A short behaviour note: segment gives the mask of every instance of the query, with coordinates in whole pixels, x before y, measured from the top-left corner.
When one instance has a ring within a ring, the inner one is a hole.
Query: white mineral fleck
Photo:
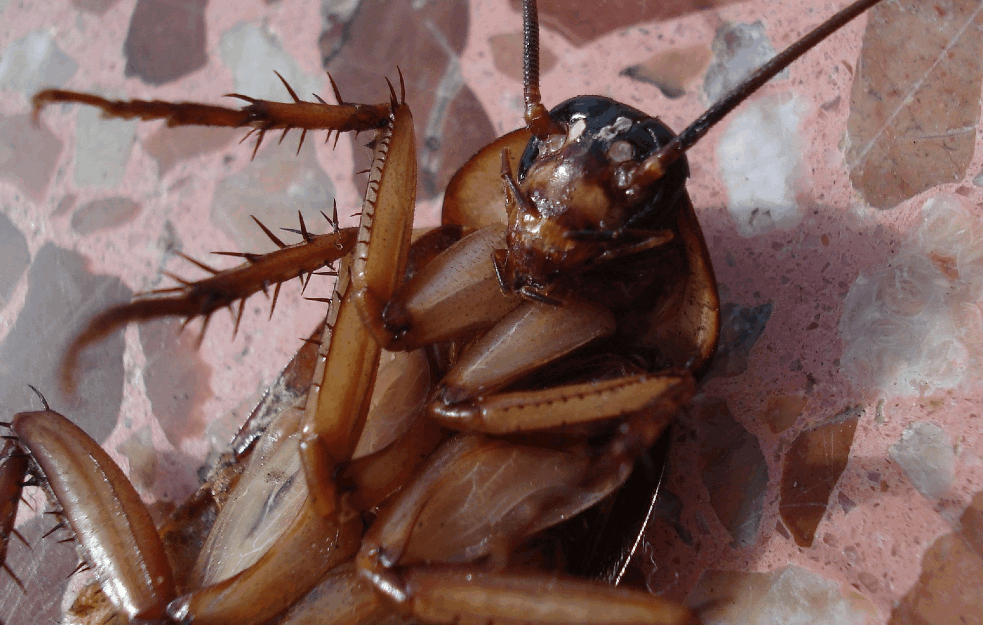
[[[308,136],[297,157],[291,149],[279,149],[275,140],[269,142],[243,170],[229,175],[220,180],[216,188],[212,206],[212,222],[218,225],[243,248],[254,252],[269,251],[275,248],[253,221],[252,216],[267,224],[284,223],[284,218],[292,220],[291,227],[298,228],[297,211],[302,212],[306,224],[312,232],[324,232],[329,229],[320,212],[330,205],[335,192],[331,179],[318,163],[312,141]],[[293,242],[300,239],[285,235],[286,240]],[[300,132],[294,134],[294,141],[299,140]]]
[[[955,474],[955,455],[951,438],[944,430],[932,423],[917,422],[910,425],[905,429],[899,441],[889,448],[889,456],[899,464],[917,491],[929,499],[938,499],[951,487]]]
[[[729,196],[729,211],[740,233],[748,237],[764,233],[776,227],[788,229],[798,225],[802,217],[795,199],[796,192],[795,183],[800,176],[802,151],[798,131],[804,104],[796,98],[765,97],[745,105],[727,124],[717,148],[722,180],[726,184]]]
[[[290,96],[274,72],[278,72],[287,81],[302,100],[313,101],[312,93],[320,94],[326,85],[326,78],[307,76],[292,58],[271,35],[253,24],[241,23],[223,33],[219,46],[221,57],[224,63],[232,69],[234,80],[234,91],[254,98],[278,101],[289,101]]]
[[[869,603],[855,595],[844,596],[839,584],[797,566],[788,566],[769,573],[706,571],[687,599],[687,604],[697,610],[705,625],[815,625],[831,623],[843,624],[864,623],[872,616],[873,608]]]
[[[983,294],[983,226],[962,198],[955,196],[940,196],[927,201],[923,207],[921,222],[917,225],[908,244],[881,266],[871,268],[857,276],[845,300],[839,327],[845,346],[842,360],[844,370],[858,388],[881,390],[889,394],[915,394],[957,387],[983,365],[983,314],[977,304]]]

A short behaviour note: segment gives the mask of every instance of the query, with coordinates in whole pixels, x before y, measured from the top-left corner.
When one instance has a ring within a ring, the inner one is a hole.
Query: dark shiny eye
[[[522,182],[537,163],[557,158],[564,149],[577,153],[579,162],[588,163],[597,181],[607,189],[612,202],[624,209],[620,216],[613,214],[614,220],[608,219],[609,228],[658,228],[665,223],[689,175],[688,164],[684,156],[675,162],[664,177],[649,187],[624,191],[625,186],[617,184],[625,174],[625,165],[642,162],[674,138],[676,134],[660,120],[628,105],[600,96],[578,96],[560,104],[550,111],[550,117],[566,131],[566,135],[553,135],[544,140],[533,137],[525,149],[518,167],[518,181]]]
[[[551,118],[566,129],[582,126],[583,130],[578,129],[576,141],[584,143],[588,152],[599,159],[616,163],[628,160],[642,161],[671,140],[676,134],[658,119],[628,105],[600,96],[578,96],[560,104],[550,111]],[[524,152],[518,168],[518,179],[522,181],[532,165],[542,153],[552,152],[541,139],[533,138]],[[688,166],[685,162],[681,165],[684,177],[688,177]],[[628,144],[620,147],[615,147],[616,143]],[[630,157],[625,157],[630,150]],[[609,157],[610,152],[615,158]]]

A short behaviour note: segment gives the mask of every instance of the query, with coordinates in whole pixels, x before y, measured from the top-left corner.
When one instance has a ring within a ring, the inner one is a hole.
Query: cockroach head
[[[531,139],[521,157],[515,186],[506,180],[509,191],[508,253],[497,255],[496,262],[504,290],[546,295],[557,280],[589,270],[595,263],[620,255],[618,249],[638,248],[641,239],[673,222],[671,218],[690,172],[684,155],[673,163],[658,181],[643,186],[630,183],[640,164],[676,136],[663,122],[629,106],[601,96],[581,96],[565,101],[548,113],[556,128],[562,131]]]
[[[553,134],[544,140],[532,137],[519,163],[518,177],[520,188],[545,216],[568,222],[571,230],[617,231],[629,228],[652,228],[664,221],[690,172],[685,157],[678,160],[657,184],[642,189],[625,184],[625,177],[630,168],[643,162],[676,136],[664,123],[633,107],[602,96],[578,96],[562,103],[550,111],[550,117],[566,134]]]

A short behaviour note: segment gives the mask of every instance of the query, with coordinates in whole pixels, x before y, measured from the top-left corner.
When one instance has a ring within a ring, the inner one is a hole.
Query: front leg
[[[616,317],[603,305],[573,295],[564,305],[550,306],[503,294],[489,266],[492,253],[504,244],[504,227],[491,225],[452,245],[398,290],[382,315],[382,321],[366,320],[376,333],[381,333],[386,349],[405,349],[468,336],[481,329],[485,333],[471,342],[435,391],[429,413],[450,428],[498,433],[546,429],[562,425],[601,420],[643,409],[647,405],[691,387],[693,375],[681,369],[663,374],[638,374],[615,380],[569,385],[556,388],[498,395],[499,390],[595,341],[616,333]]]

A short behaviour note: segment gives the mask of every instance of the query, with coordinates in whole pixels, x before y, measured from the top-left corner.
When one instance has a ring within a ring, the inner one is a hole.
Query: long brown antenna
[[[550,119],[548,111],[541,101],[539,55],[539,26],[537,0],[523,0],[522,8],[523,12],[523,32],[524,42],[523,65],[525,110],[524,117],[528,128],[534,136],[543,140],[551,134],[563,131]]]
[[[813,30],[762,66],[714,104],[702,115],[655,154],[648,158],[632,178],[630,185],[646,186],[661,178],[666,170],[705,135],[710,129],[769,80],[782,71],[806,52],[881,0],[857,0]]]

